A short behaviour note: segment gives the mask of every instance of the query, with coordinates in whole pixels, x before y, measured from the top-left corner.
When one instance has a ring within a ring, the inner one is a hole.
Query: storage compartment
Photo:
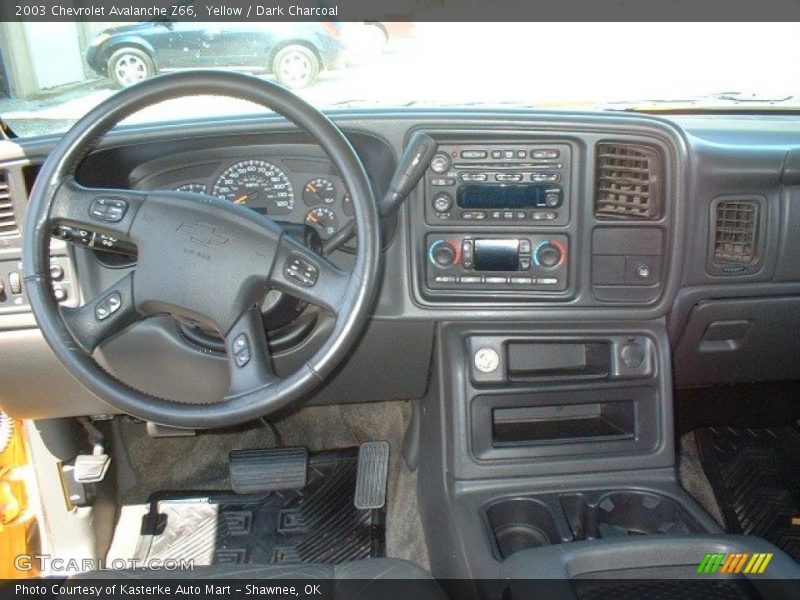
[[[633,401],[612,402],[559,406],[508,408],[501,408],[493,410],[493,443],[495,447],[512,445],[549,442],[578,441],[596,439],[631,439],[635,432],[634,407]]]
[[[582,492],[545,494],[534,497],[518,497],[498,501],[487,506],[483,511],[494,555],[502,560],[522,550],[566,542],[626,536],[708,533],[675,499],[655,492],[627,489],[615,490],[594,490]]]
[[[569,379],[606,378],[609,373],[610,359],[609,344],[605,342],[573,343],[559,343],[547,342],[541,343],[521,341],[507,343],[507,355],[508,373],[510,381],[539,381],[551,379]]]
[[[659,436],[656,395],[652,388],[644,387],[612,388],[605,387],[600,389],[544,392],[502,395],[482,395],[473,399],[472,408],[473,451],[478,459],[525,458],[645,451],[654,447]]]
[[[486,511],[486,515],[491,531],[496,553],[504,559],[518,551],[562,542],[568,539],[563,539],[559,533],[553,513],[547,505],[537,500],[530,498],[519,498],[502,501],[489,507]]]

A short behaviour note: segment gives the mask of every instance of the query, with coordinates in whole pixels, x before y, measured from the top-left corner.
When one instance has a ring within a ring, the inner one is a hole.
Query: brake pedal
[[[78,483],[83,484],[100,483],[104,478],[110,465],[111,459],[105,452],[102,444],[95,444],[91,455],[85,454],[79,455],[75,458],[73,472],[73,478]]]
[[[356,486],[354,498],[354,503],[357,509],[380,509],[385,505],[387,489],[390,445],[385,441],[371,441],[361,444],[359,449]]]
[[[307,479],[308,449],[304,447],[293,447],[278,449],[232,450],[229,454],[229,470],[232,489],[239,494],[247,494],[281,490],[301,489],[306,486]]]

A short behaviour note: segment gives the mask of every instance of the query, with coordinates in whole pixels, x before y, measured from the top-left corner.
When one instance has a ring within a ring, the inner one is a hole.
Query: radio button
[[[530,277],[525,277],[515,276],[510,278],[510,283],[517,285],[531,285],[535,280]]]
[[[519,220],[522,220],[527,218],[527,213],[523,211],[517,211],[515,214],[515,218]]]
[[[544,220],[545,218],[545,213],[544,213],[540,211],[533,211],[531,214],[532,219],[537,220]]]
[[[485,277],[485,284],[504,284],[508,283],[507,277],[503,276],[489,276]]]
[[[465,211],[461,213],[461,217],[466,220],[480,220],[485,219],[486,213],[482,211]]]
[[[430,180],[430,185],[439,187],[443,186],[450,186],[455,185],[456,182],[454,178],[435,178]]]
[[[550,211],[543,213],[546,220],[555,220],[557,217],[557,213]]]
[[[512,211],[505,211],[503,214],[503,219],[506,220],[513,220],[515,216],[514,212]]]
[[[449,212],[453,205],[453,197],[446,193],[439,193],[434,196],[433,200],[433,204],[434,210],[440,213],[444,213]]]
[[[435,278],[435,282],[438,283],[457,283],[457,277],[453,276],[436,276]]]
[[[531,259],[527,257],[520,257],[519,260],[519,266],[521,270],[526,270],[530,269],[531,265]]]
[[[500,211],[493,211],[490,213],[490,217],[493,219],[501,219],[502,217],[502,212]]]
[[[526,239],[521,239],[519,242],[519,252],[523,254],[529,254],[531,251],[531,244],[530,240]]]
[[[482,182],[487,180],[487,174],[483,173],[460,173],[459,177],[461,181],[475,181]]]
[[[503,158],[506,159],[513,159],[515,155],[515,154],[514,150],[505,150],[503,153]]]
[[[555,207],[559,205],[561,199],[559,193],[555,192],[548,192],[545,196],[545,202],[548,207]]]
[[[522,174],[495,174],[495,181],[505,181],[518,182],[522,181]]]
[[[531,181],[542,182],[558,182],[560,179],[560,175],[557,173],[535,173],[531,175]]]
[[[524,150],[519,150],[516,152],[516,156],[518,159],[522,159],[526,158],[527,154],[528,153]]]
[[[558,284],[558,279],[556,278],[537,278],[536,281],[537,284],[550,285],[554,285]]]
[[[459,278],[459,282],[462,284],[481,284],[484,279],[480,276],[464,276]]]
[[[464,159],[483,159],[487,157],[487,152],[483,150],[461,150],[460,157]]]
[[[560,157],[560,151],[552,149],[541,149],[539,150],[533,150],[531,153],[531,157],[535,159],[554,159]]]
[[[430,164],[430,168],[436,173],[444,173],[450,168],[451,162],[450,158],[447,154],[439,153],[433,157]]]

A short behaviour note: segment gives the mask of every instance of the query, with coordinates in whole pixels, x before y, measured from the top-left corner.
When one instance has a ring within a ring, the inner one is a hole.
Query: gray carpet
[[[712,488],[705,474],[699,455],[699,450],[693,432],[689,432],[680,438],[679,459],[679,478],[682,486],[723,528],[725,527],[723,517]]]
[[[351,405],[308,407],[274,423],[286,446],[305,446],[314,451],[356,446],[368,440],[387,440],[391,445],[387,506],[387,556],[409,560],[428,570],[429,562],[417,504],[417,477],[406,467],[400,452],[403,435],[411,413],[410,404],[405,401]],[[275,447],[275,436],[267,426],[256,425],[246,428],[174,438],[149,438],[143,423],[118,417],[113,426],[119,500],[122,505],[143,504],[152,493],[163,491],[209,490],[230,489],[227,456],[231,449]]]

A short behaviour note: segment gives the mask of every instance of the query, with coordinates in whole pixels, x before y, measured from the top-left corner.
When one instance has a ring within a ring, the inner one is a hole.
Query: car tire
[[[153,76],[156,72],[155,64],[150,56],[144,51],[138,48],[132,47],[123,47],[113,52],[108,61],[108,75],[117,86],[123,88],[128,87]]]
[[[291,44],[281,49],[275,54],[272,64],[272,71],[279,83],[288,88],[296,90],[311,86],[316,80],[320,71],[320,61],[312,49],[300,44]]]

